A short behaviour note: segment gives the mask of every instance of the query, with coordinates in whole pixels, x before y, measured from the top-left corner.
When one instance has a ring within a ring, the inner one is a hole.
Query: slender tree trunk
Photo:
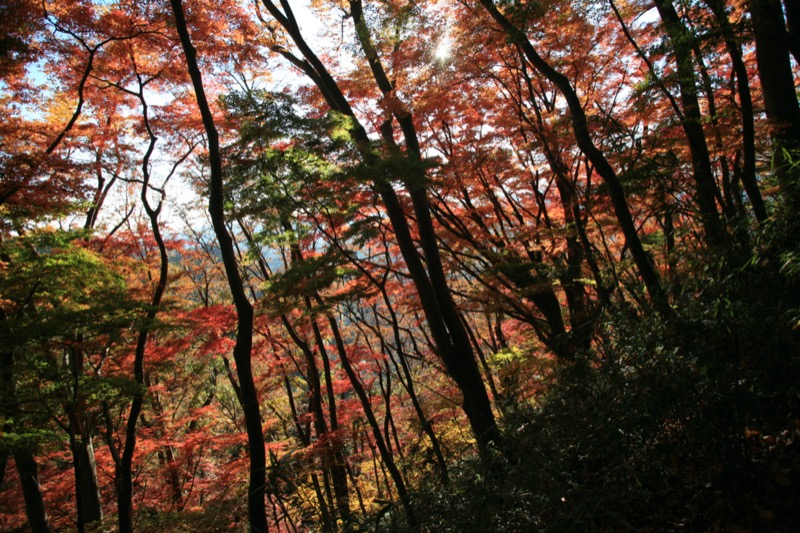
[[[183,492],[177,463],[174,451],[172,446],[165,446],[157,452],[161,465],[166,468],[169,487],[172,495],[171,499],[175,509],[180,511],[183,501]]]
[[[285,329],[305,357],[308,370],[307,378],[311,392],[311,403],[315,417],[314,424],[319,438],[325,439],[326,445],[323,468],[330,471],[336,502],[335,506],[341,519],[346,523],[351,520],[346,465],[346,461],[339,438],[328,438],[338,430],[337,410],[330,361],[316,318],[311,318],[311,325],[314,338],[323,366],[328,404],[328,412],[330,423],[330,429],[326,423],[323,411],[321,382],[315,356],[308,342],[298,335],[286,315],[280,315]],[[304,259],[302,250],[296,245],[291,245],[290,255],[293,262],[302,263]],[[264,279],[269,279],[270,273],[263,257],[259,256],[259,268]],[[253,248],[257,248],[250,231],[239,221],[248,242]],[[293,229],[289,221],[284,219],[280,222],[284,230],[290,233]],[[312,310],[311,298],[306,296],[303,301],[307,309]],[[321,303],[321,298],[315,294],[315,299]],[[310,440],[305,445],[310,445]]]
[[[148,106],[144,96],[144,87],[140,77],[138,98],[142,107],[142,115],[145,128],[149,138],[148,147],[143,157],[141,166],[142,176],[142,187],[140,193],[140,199],[150,222],[151,230],[159,252],[159,270],[154,291],[150,303],[150,308],[145,317],[145,324],[138,333],[133,366],[134,379],[138,386],[133,395],[129,414],[125,427],[125,439],[122,451],[115,466],[115,482],[117,490],[118,524],[121,533],[133,533],[133,461],[137,440],[137,425],[144,402],[146,385],[144,367],[145,352],[151,333],[151,323],[156,318],[167,284],[169,261],[165,243],[161,233],[158,219],[162,205],[160,201],[156,207],[152,207],[148,199],[151,174],[150,167],[150,159],[154,151],[157,139],[150,125]]]
[[[584,260],[584,250],[580,242],[577,228],[576,213],[578,205],[577,196],[572,182],[562,177],[556,179],[556,185],[559,191],[565,217],[567,250],[567,265],[565,274],[562,280],[569,310],[571,330],[569,337],[569,345],[566,351],[568,357],[573,358],[578,351],[585,351],[589,349],[593,330],[593,320],[591,316],[583,283],[580,280],[582,267]]]
[[[564,359],[572,359],[579,350],[587,350],[590,346],[593,324],[589,312],[586,292],[583,285],[579,280],[584,259],[584,249],[580,243],[577,216],[580,210],[578,194],[570,176],[568,167],[561,156],[559,145],[555,146],[545,133],[544,123],[528,71],[525,67],[524,53],[521,59],[523,67],[522,71],[528,91],[528,99],[535,112],[536,123],[527,119],[522,109],[518,110],[520,117],[531,124],[534,134],[541,144],[546,159],[555,175],[555,179],[564,215],[567,250],[567,268],[561,279],[569,311],[571,330],[568,336],[564,333],[565,340],[562,350]]]
[[[492,443],[499,444],[502,440],[493,415],[491,404],[476,361],[470,346],[468,351],[460,350],[460,345],[456,345],[447,324],[444,319],[437,293],[432,288],[433,283],[428,277],[420,259],[408,227],[402,207],[394,190],[386,184],[380,184],[378,190],[381,196],[407,267],[414,282],[438,352],[450,377],[455,381],[463,395],[462,405],[480,449],[483,453]],[[468,337],[464,331],[465,342],[469,344]],[[463,333],[463,325],[459,326]]]
[[[167,470],[167,476],[173,502],[176,509],[180,509],[183,502],[183,493],[179,470],[173,446],[170,443],[162,447],[158,452],[159,461]],[[157,394],[152,394],[150,403],[153,409],[155,417],[157,421],[158,430],[156,437],[166,438],[168,432],[164,419],[164,409]],[[151,376],[149,374],[145,376],[145,384],[149,390],[152,388]],[[197,420],[193,420],[190,424],[189,431],[192,432]],[[210,398],[205,405],[204,406],[210,405]]]
[[[385,304],[389,313],[395,343],[398,362],[392,357],[392,361],[398,369],[398,376],[402,368],[402,376],[400,380],[407,392],[424,431],[428,437],[438,465],[443,485],[448,486],[449,480],[447,465],[441,447],[430,420],[425,414],[420,401],[417,395],[407,358],[403,349],[398,320],[385,286],[381,284],[379,287]],[[387,350],[391,355],[391,351]]]
[[[311,475],[312,484],[320,509],[320,514],[322,521],[324,530],[329,531],[333,530],[334,519],[332,518],[329,510],[328,503],[324,495],[319,480],[319,475],[314,471]]]
[[[325,458],[327,467],[330,471],[336,498],[336,507],[341,519],[346,523],[350,520],[350,509],[349,492],[347,484],[347,474],[344,464],[345,458],[341,448],[341,444],[336,436],[329,438],[328,429],[323,429],[326,436],[326,449]],[[335,434],[338,427],[338,423],[329,357],[323,339],[319,326],[314,318],[312,322],[312,329],[316,344],[322,361],[326,385],[326,392],[328,399],[328,409],[330,421],[330,432]],[[312,309],[310,298],[306,297],[305,302],[307,308]],[[298,250],[298,256],[302,262],[302,256]],[[321,414],[321,396],[320,398],[320,416]],[[341,354],[340,357],[347,356]],[[321,300],[318,295],[317,299]]]
[[[410,270],[417,270],[417,275],[412,274],[418,293],[431,291],[433,297],[428,307],[423,306],[441,357],[449,374],[456,382],[463,395],[463,407],[481,451],[485,452],[491,444],[500,444],[502,439],[493,414],[490,401],[473,350],[452,296],[444,270],[432,218],[430,204],[426,187],[427,177],[423,171],[409,168],[404,177],[404,183],[411,199],[421,246],[426,266],[411,264],[419,262],[419,255],[408,230],[408,222],[394,191],[389,184],[381,183],[378,188],[385,205],[403,256]],[[364,19],[361,0],[350,0],[350,10],[357,35],[378,87],[385,97],[390,97],[394,89],[371,42],[368,28]],[[410,163],[421,162],[422,153],[411,113],[402,108],[392,111],[406,142],[406,155]],[[385,122],[382,134],[389,147],[394,148],[390,122]],[[440,327],[433,327],[432,322],[441,322]]]
[[[724,245],[727,239],[719,217],[716,205],[717,189],[712,169],[710,155],[702,122],[702,117],[698,97],[692,50],[694,38],[682,23],[671,0],[653,0],[661,17],[665,30],[671,41],[677,67],[678,82],[683,113],[682,126],[690,147],[695,187],[695,200],[700,212],[700,216],[706,237],[712,246]]]
[[[281,316],[283,323],[295,343],[303,352],[306,362],[306,375],[309,388],[311,409],[314,415],[313,420],[315,431],[319,439],[323,439],[325,443],[322,456],[322,469],[331,471],[334,484],[334,492],[336,496],[336,507],[343,520],[349,520],[349,501],[347,497],[346,477],[343,486],[340,474],[347,475],[340,462],[337,466],[338,457],[333,448],[335,443],[330,442],[328,427],[323,409],[321,380],[314,353],[308,343],[299,337],[289,323],[288,318]],[[319,328],[312,317],[312,326],[318,348],[323,350],[323,343]],[[312,307],[307,297],[305,301],[307,308]],[[335,528],[335,517],[330,525]],[[333,509],[333,501],[330,508]]]
[[[736,78],[736,84],[740,107],[742,128],[742,145],[743,161],[741,179],[744,188],[750,200],[756,219],[760,222],[764,222],[768,215],[756,178],[756,155],[755,140],[754,111],[747,70],[743,60],[741,46],[737,41],[722,0],[705,0],[712,10],[721,30]]]
[[[308,447],[311,445],[310,427],[304,430],[298,414],[290,381],[288,377],[284,374],[284,386],[288,400],[292,419],[298,438],[303,446]],[[313,488],[318,502],[324,530],[329,531],[333,529],[333,522],[330,515],[327,501],[324,496],[319,482],[319,478],[316,472],[312,472],[310,476]],[[309,406],[306,412],[314,412],[314,400],[312,396],[309,400]],[[294,338],[296,332],[289,326],[287,329]],[[289,322],[285,317],[281,317],[285,322]],[[302,343],[307,346],[307,343]]]
[[[250,458],[248,497],[248,514],[252,533],[264,533],[268,532],[266,501],[266,453],[258,395],[253,376],[251,358],[253,335],[253,307],[247,297],[239,270],[233,244],[225,222],[222,160],[218,134],[204,88],[201,74],[197,61],[197,53],[191,41],[181,0],[171,0],[176,28],[180,38],[189,73],[191,78],[199,110],[202,116],[208,142],[210,172],[209,212],[220,249],[226,274],[237,312],[237,335],[233,353],[236,364],[247,433]]]
[[[522,299],[530,300],[543,317],[544,321],[532,312],[520,311],[526,315],[526,319],[536,330],[540,340],[560,358],[567,360],[572,357],[569,349],[571,335],[567,332],[562,315],[562,309],[547,273],[537,272],[535,266],[530,270],[517,268],[517,264],[527,261],[532,265],[537,265],[541,260],[537,252],[532,251],[529,241],[511,244],[502,238],[491,238],[491,244],[485,242],[485,236],[491,232],[482,220],[484,216],[476,210],[472,204],[469,193],[465,187],[461,187],[463,202],[470,211],[468,217],[485,233],[477,232],[464,224],[460,217],[439,207],[435,212],[439,224],[463,241],[468,243],[498,272],[523,294]],[[527,257],[514,249],[517,244],[525,246]],[[489,190],[491,185],[487,183],[483,185]],[[499,205],[495,211],[501,211]]]

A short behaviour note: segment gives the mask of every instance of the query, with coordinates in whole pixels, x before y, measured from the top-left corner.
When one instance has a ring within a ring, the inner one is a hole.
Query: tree
[[[181,0],[172,0],[171,4],[178,33],[180,37],[189,74],[191,78],[207,137],[211,172],[209,187],[209,211],[220,249],[229,285],[237,311],[237,340],[234,351],[242,405],[245,413],[250,457],[250,475],[248,497],[248,513],[251,532],[268,532],[265,502],[266,470],[265,441],[261,426],[261,419],[258,395],[254,385],[251,363],[251,355],[253,331],[253,308],[246,295],[238,267],[232,241],[226,226],[223,205],[224,194],[223,183],[223,171],[219,138],[203,84],[202,77],[197,61],[197,54],[190,37]]]
[[[781,0],[474,2],[371,0],[248,3],[232,0],[21,2],[2,7],[0,53],[5,120],[0,128],[0,527],[7,529],[266,531],[618,529],[664,528],[796,530],[792,433],[798,417],[797,315],[796,163],[791,110],[797,106],[797,8]],[[646,485],[647,514],[632,512]]]
[[[302,71],[317,85],[330,109],[344,115],[349,122],[350,134],[366,167],[372,171],[373,186],[381,197],[402,254],[418,292],[439,353],[449,373],[463,393],[463,406],[481,450],[485,452],[492,442],[498,444],[501,439],[473,351],[450,292],[442,265],[425,186],[424,163],[412,115],[393,94],[394,88],[387,76],[371,40],[360,2],[351,2],[349,6],[357,37],[366,57],[376,85],[388,102],[390,117],[383,122],[380,130],[388,157],[383,160],[373,149],[365,128],[360,124],[350,104],[331,75],[303,38],[289,4],[283,4],[284,13],[273,2],[265,1],[264,5],[272,16],[291,37],[303,56],[303,61],[278,45],[274,49]],[[397,178],[401,181],[409,194],[419,234],[424,263],[416,246],[401,202],[392,184]],[[392,127],[392,119],[397,120],[406,143],[405,152],[395,143]]]
[[[482,0],[482,4],[489,14],[521,49],[532,66],[540,72],[552,83],[556,86],[566,101],[570,114],[574,134],[579,147],[588,158],[607,186],[619,226],[625,237],[627,245],[630,249],[640,275],[646,286],[655,306],[666,311],[665,295],[651,258],[643,248],[627,203],[624,190],[613,168],[601,151],[597,148],[592,138],[586,115],[579,97],[568,78],[551,66],[545,59],[540,56],[522,31],[503,15],[491,0]]]
[[[45,414],[68,435],[74,468],[76,501],[79,529],[102,518],[92,437],[100,416],[99,403],[105,397],[114,397],[118,386],[98,373],[109,350],[115,343],[115,338],[132,320],[121,277],[105,265],[98,255],[71,242],[78,234],[40,231],[4,243],[6,262],[10,269],[3,285],[3,299],[11,305],[7,307],[3,335],[9,354],[6,363],[10,388],[8,420],[19,420],[11,430],[26,434],[26,413],[34,413]],[[18,462],[27,468],[22,480],[35,478],[35,464],[32,456],[21,455],[24,448],[38,447],[36,440],[16,445]],[[31,515],[32,522],[42,520]]]

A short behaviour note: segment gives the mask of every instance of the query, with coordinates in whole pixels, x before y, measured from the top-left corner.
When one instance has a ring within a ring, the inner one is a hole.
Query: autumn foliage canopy
[[[800,8],[794,0],[253,0],[3,0],[0,4],[0,508],[1,531],[342,531],[797,531],[800,478]]]

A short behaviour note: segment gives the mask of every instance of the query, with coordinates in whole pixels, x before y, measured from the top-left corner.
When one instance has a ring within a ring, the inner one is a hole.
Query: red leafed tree
[[[630,517],[628,489],[654,481],[651,498],[685,510],[707,502],[758,500],[759,487],[771,490],[746,523],[765,530],[780,518],[782,488],[796,409],[797,243],[798,177],[798,9],[789,0],[429,1],[82,0],[69,3],[20,1],[2,7],[0,50],[0,270],[0,528],[63,529],[308,531],[537,528],[652,528],[656,518]],[[673,519],[686,527],[725,528],[711,505],[695,519]],[[604,511],[587,518],[573,501],[604,501]],[[752,486],[746,498],[731,495],[744,479]],[[683,390],[667,403],[659,395]]]

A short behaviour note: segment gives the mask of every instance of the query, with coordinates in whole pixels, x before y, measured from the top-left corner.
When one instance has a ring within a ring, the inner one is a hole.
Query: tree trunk
[[[80,389],[85,369],[84,353],[81,348],[68,350],[69,360],[70,381],[66,388],[67,399],[64,403],[64,409],[67,415],[68,423],[67,428],[73,460],[73,468],[75,476],[75,490],[77,510],[77,528],[80,533],[84,532],[87,525],[91,523],[102,519],[102,509],[98,484],[92,439],[93,425],[87,418],[85,400]],[[84,339],[79,335],[77,339],[81,343]]]
[[[772,128],[772,135],[774,154],[774,168],[792,218],[800,212],[800,181],[797,170],[791,168],[792,158],[796,163],[800,149],[800,113],[788,49],[782,36],[785,31],[780,0],[750,0],[748,4],[752,22],[756,46],[756,58],[766,114]]]
[[[396,348],[397,361],[386,344],[386,351],[395,366],[401,383],[409,395],[410,400],[424,431],[430,440],[432,449],[438,465],[443,486],[449,485],[449,478],[446,462],[441,447],[430,420],[425,414],[420,401],[417,395],[407,358],[402,343],[398,318],[384,284],[380,284],[373,277],[373,280],[380,290],[385,305],[388,311]]]
[[[443,363],[463,394],[462,405],[482,453],[493,443],[498,446],[502,440],[471,344],[454,301],[444,270],[432,218],[430,204],[426,187],[427,177],[421,169],[409,168],[402,174],[404,185],[410,196],[425,264],[421,266],[419,254],[408,229],[408,221],[394,191],[388,183],[377,183],[404,259],[410,269],[418,272],[412,275],[418,294],[431,291],[433,298],[423,307]],[[367,59],[377,85],[385,97],[390,97],[394,89],[371,42],[360,0],[350,0],[350,9],[357,36]],[[411,163],[419,163],[423,157],[411,113],[402,107],[393,111],[406,143],[406,155]],[[396,149],[391,133],[391,122],[385,122],[383,136],[390,149]],[[439,327],[433,327],[433,322],[439,322]]]
[[[546,159],[555,177],[556,184],[564,215],[567,249],[566,247],[567,268],[561,278],[569,312],[571,331],[563,343],[564,359],[573,359],[578,351],[589,349],[593,327],[593,321],[590,315],[586,292],[583,285],[579,280],[585,255],[580,240],[578,226],[578,215],[580,211],[578,193],[570,176],[568,167],[561,156],[561,147],[553,144],[546,134],[540,109],[528,70],[525,66],[524,53],[521,58],[523,67],[522,72],[528,92],[528,99],[535,112],[536,121],[528,120],[521,107],[518,111],[520,117],[529,123],[535,136],[541,144]]]
[[[248,441],[248,449],[250,457],[248,497],[248,513],[250,528],[253,533],[264,533],[268,532],[266,501],[266,455],[258,395],[253,376],[251,358],[253,335],[253,307],[247,297],[239,270],[231,236],[228,232],[225,219],[222,162],[219,137],[205,92],[201,74],[197,61],[197,53],[191,41],[181,0],[171,0],[176,28],[179,35],[198,106],[201,114],[208,142],[210,173],[209,212],[220,249],[226,274],[237,312],[237,332],[233,355],[236,363]]]
[[[75,477],[76,500],[78,516],[77,522],[78,532],[84,532],[87,525],[102,520],[102,509],[98,484],[94,451],[91,436],[79,423],[74,412],[68,413],[70,434],[70,447],[72,452]]]
[[[325,458],[327,467],[330,471],[333,484],[337,510],[342,521],[346,523],[350,522],[350,504],[346,470],[344,464],[345,458],[341,448],[341,443],[335,435],[333,438],[326,438]],[[336,408],[336,401],[333,387],[330,361],[320,329],[315,317],[312,317],[311,322],[314,337],[323,365],[328,403],[328,409],[330,421],[330,432],[335,433],[338,428],[338,420]],[[320,404],[320,416],[322,416],[321,391],[319,387],[319,376],[316,377]],[[307,296],[304,302],[308,310],[312,309],[311,299]],[[299,261],[303,261],[302,254],[298,246],[296,253]],[[328,434],[327,428],[323,428],[324,434]],[[340,358],[345,357],[347,354],[340,354]],[[322,301],[319,296],[315,295],[316,299]]]
[[[52,533],[43,499],[39,482],[38,467],[31,452],[24,450],[16,450],[13,455],[19,475],[22,488],[27,517],[33,533]]]
[[[316,318],[312,317],[311,323],[314,339],[320,355],[324,371],[330,428],[326,423],[323,410],[321,382],[315,356],[308,342],[298,335],[286,314],[280,316],[284,328],[305,357],[307,368],[307,379],[311,394],[310,402],[314,413],[314,424],[318,437],[326,442],[324,457],[323,468],[330,471],[336,502],[336,508],[343,522],[348,523],[351,519],[346,464],[341,442],[336,438],[328,438],[338,430],[338,421],[335,392],[333,386],[330,361]],[[304,263],[303,253],[298,245],[292,245],[290,251],[292,263]],[[264,257],[259,255],[258,263],[261,274],[266,281],[271,276]],[[243,230],[249,245],[254,249],[258,249],[252,235],[240,219],[239,224]],[[290,221],[283,218],[281,225],[286,232],[293,231]],[[304,296],[304,304],[310,311],[312,307],[310,296]],[[315,294],[315,299],[321,303],[319,295]],[[303,445],[310,446],[310,438]]]
[[[784,0],[783,2],[786,19],[787,37],[787,45],[794,58],[795,62],[800,64],[800,3],[796,0]]]
[[[148,199],[148,190],[151,176],[150,159],[154,151],[157,139],[150,125],[147,103],[144,96],[144,85],[139,77],[138,98],[142,107],[142,115],[145,128],[149,138],[149,144],[141,163],[142,183],[140,198],[150,223],[151,230],[159,252],[159,271],[154,291],[150,303],[150,308],[145,317],[145,324],[138,333],[133,366],[134,379],[138,386],[134,392],[128,419],[125,426],[125,441],[119,461],[115,463],[115,482],[117,490],[118,516],[118,524],[121,533],[131,533],[133,529],[133,461],[137,439],[137,424],[144,402],[146,385],[144,367],[145,350],[151,334],[150,325],[157,315],[167,284],[169,261],[165,244],[160,230],[158,218],[161,210],[161,202],[153,209]]]
[[[33,533],[50,533],[52,530],[50,526],[39,483],[38,467],[31,451],[18,447],[11,452],[19,475],[28,521]],[[12,418],[19,413],[16,400],[15,355],[12,349],[3,349],[0,353],[0,384],[7,396],[7,405],[0,405],[4,412],[0,413],[5,417]],[[9,455],[9,451],[4,451],[1,464],[0,483],[4,475]],[[14,429],[11,423],[7,422],[3,426],[3,432],[10,432]],[[5,321],[7,317],[4,310],[0,307],[0,320]],[[18,426],[25,422],[18,422]]]
[[[160,464],[166,468],[169,487],[172,494],[172,500],[175,509],[180,510],[183,503],[183,490],[178,466],[174,448],[171,444],[166,444],[157,452]],[[168,429],[164,421],[165,417],[165,410],[157,393],[151,394],[150,403],[157,421],[158,428],[155,434],[156,438],[168,439]],[[152,379],[149,374],[145,376],[145,384],[149,390],[152,388]],[[197,421],[195,418],[189,425],[189,432],[193,431]],[[210,397],[204,406],[210,405],[211,399]]]
[[[500,444],[502,440],[491,408],[491,404],[468,338],[450,297],[450,302],[441,302],[438,296],[441,291],[434,291],[434,281],[429,279],[415,246],[402,207],[394,190],[387,184],[379,184],[378,191],[382,198],[399,246],[409,272],[414,282],[437,349],[448,374],[456,383],[463,396],[462,407],[468,419],[479,448],[484,453],[491,444]],[[455,314],[463,337],[457,345],[452,335],[460,332],[456,329],[450,330],[450,324],[445,322],[443,304]]]
[[[756,219],[760,222],[764,222],[768,215],[756,178],[756,167],[755,160],[756,156],[755,141],[754,111],[747,70],[743,60],[741,47],[732,28],[722,0],[705,0],[712,10],[721,30],[736,78],[736,84],[740,107],[742,128],[742,144],[743,162],[741,180],[744,188],[750,200]]]
[[[711,165],[710,155],[703,126],[697,90],[692,52],[694,38],[680,20],[671,0],[653,0],[661,18],[666,32],[672,44],[677,68],[678,82],[683,113],[682,126],[690,147],[696,196],[695,200],[700,212],[700,216],[706,237],[712,246],[722,246],[727,241],[723,227],[720,222],[716,205],[717,189]]]

